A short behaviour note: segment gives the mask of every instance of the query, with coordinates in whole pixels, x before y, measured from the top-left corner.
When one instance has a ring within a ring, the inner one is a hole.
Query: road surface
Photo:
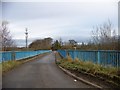
[[[0,62],[0,90],[2,89],[2,64]]]
[[[55,58],[54,53],[52,53],[48,54],[49,55],[43,57],[36,60],[34,60],[30,62],[28,62],[16,68],[9,72],[4,76],[3,77],[3,82],[2,84],[3,88],[94,88],[91,86],[87,85],[84,83],[79,81],[75,81],[74,78],[71,77],[67,75],[59,68],[58,67],[55,63]]]

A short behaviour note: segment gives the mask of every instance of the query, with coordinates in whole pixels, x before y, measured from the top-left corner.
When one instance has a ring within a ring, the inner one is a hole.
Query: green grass
[[[111,82],[112,81],[118,84],[119,84],[120,80],[120,76],[118,74],[118,70],[120,69],[113,67],[104,67],[98,64],[95,64],[89,61],[83,61],[76,58],[75,60],[72,60],[72,58],[68,56],[66,56],[68,57],[61,60],[58,62],[56,63],[58,64],[64,68],[66,68],[66,69],[78,72],[83,72],[94,75],[95,76],[105,78],[105,79],[110,81]]]

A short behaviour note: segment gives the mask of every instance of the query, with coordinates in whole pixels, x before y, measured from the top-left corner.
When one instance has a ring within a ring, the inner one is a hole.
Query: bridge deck
[[[9,72],[3,77],[3,88],[94,88],[91,86],[87,85],[82,82],[79,81],[75,82],[73,78],[67,75],[62,71],[59,69],[55,63],[55,58],[53,53],[50,53],[50,54],[42,58],[40,58],[24,64]]]

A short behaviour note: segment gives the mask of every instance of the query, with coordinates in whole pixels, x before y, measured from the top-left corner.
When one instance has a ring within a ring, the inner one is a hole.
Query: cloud
[[[60,37],[67,40],[68,39],[74,39],[74,38],[79,41],[83,39],[83,40],[88,38],[91,36],[90,33],[92,29],[93,26],[101,24],[105,22],[109,19],[111,20],[115,27],[117,27],[118,11],[117,3],[115,2],[91,2],[88,3],[88,2],[64,2],[41,2],[37,3],[33,2],[32,3],[26,2],[20,2],[6,3],[7,2],[3,3],[3,19],[7,20],[10,22],[9,27],[15,39],[25,39],[25,29],[27,26],[29,34],[29,38],[37,38],[52,37],[56,39],[60,38]]]
[[[1,0],[4,2],[118,2],[120,0]]]
[[[22,3],[24,2],[18,2],[20,3],[17,2],[11,3],[7,2],[9,3],[3,3],[3,18],[5,18],[9,19],[9,18],[13,20],[22,20],[27,19],[25,20],[40,18],[54,18],[59,17],[57,18],[64,17],[62,18],[70,17],[90,17],[96,15],[97,18],[98,16],[98,18],[107,16],[111,14],[111,16],[112,16],[116,15],[113,13],[117,11],[116,6],[117,8],[117,3],[95,3],[97,2],[91,3],[83,3],[85,2],[79,3],[75,3],[77,2],[71,3],[67,3],[63,2],[59,3],[55,2],[51,3],[47,2],[46,3],[42,2],[38,3],[34,2],[32,3],[26,2]],[[89,13],[89,16],[88,15]]]

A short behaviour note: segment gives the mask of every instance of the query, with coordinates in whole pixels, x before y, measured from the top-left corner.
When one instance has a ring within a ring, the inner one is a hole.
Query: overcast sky
[[[3,0],[2,5],[2,14],[3,20],[7,20],[9,23],[9,28],[14,39],[25,39],[25,28],[28,28],[29,35],[29,39],[42,38],[48,37],[52,37],[54,39],[62,38],[62,40],[65,40],[74,39],[80,42],[88,39],[91,35],[91,31],[93,28],[93,26],[99,25],[104,23],[108,21],[108,19],[112,22],[113,26],[113,28],[117,29],[118,27],[118,0],[23,0]]]

